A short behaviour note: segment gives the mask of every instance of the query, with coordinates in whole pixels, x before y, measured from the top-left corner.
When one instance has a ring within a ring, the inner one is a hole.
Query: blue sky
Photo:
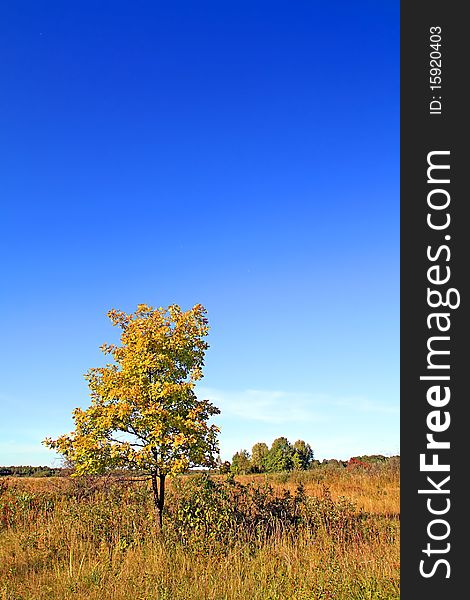
[[[0,136],[2,291],[1,295],[0,464],[54,464],[57,457],[39,441],[72,430],[71,410],[89,404],[84,372],[105,362],[98,346],[117,337],[105,314],[112,306],[132,313],[140,302],[160,306],[177,303],[186,308],[200,302],[207,307],[211,326],[205,373],[199,391],[223,410],[219,418],[221,455],[228,459],[236,450],[283,435],[310,442],[317,458],[344,458],[363,453],[393,454],[399,452],[399,2],[242,1],[233,2],[85,1],[76,3],[31,1],[1,3]]]

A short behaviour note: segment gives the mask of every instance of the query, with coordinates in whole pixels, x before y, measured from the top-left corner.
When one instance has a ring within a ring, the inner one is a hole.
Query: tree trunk
[[[159,476],[160,482],[160,493],[158,510],[159,512],[159,519],[160,529],[162,529],[163,521],[162,523],[163,516],[163,512],[165,496],[165,475],[161,475]]]
[[[159,530],[162,531],[163,521],[163,513],[165,494],[165,475],[160,474],[159,476],[156,471],[151,474],[153,494],[154,496],[154,502],[158,517],[158,522]],[[157,478],[159,481],[158,483]]]

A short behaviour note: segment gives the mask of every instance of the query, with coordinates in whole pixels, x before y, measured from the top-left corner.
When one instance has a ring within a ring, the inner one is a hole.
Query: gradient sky
[[[218,419],[222,459],[230,458],[235,451],[281,435],[310,442],[317,458],[345,458],[362,453],[399,453],[399,3],[395,1],[172,1],[18,1],[1,2],[0,127],[1,228],[0,464],[58,464],[55,453],[40,446],[41,439],[72,430],[71,409],[89,404],[84,372],[106,362],[98,346],[117,337],[105,314],[112,306],[132,313],[140,302],[160,306],[178,302],[185,309],[199,302],[207,307],[211,326],[205,372],[199,391],[223,410]]]

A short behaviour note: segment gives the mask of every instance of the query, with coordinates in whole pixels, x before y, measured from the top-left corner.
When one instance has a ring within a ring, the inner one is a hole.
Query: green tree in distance
[[[275,472],[288,471],[293,469],[293,459],[294,451],[293,447],[286,437],[280,437],[274,440],[266,460],[266,467],[268,472]]]
[[[293,444],[294,454],[293,458],[294,464],[294,468],[301,470],[305,470],[309,469],[312,463],[314,456],[313,450],[309,444],[302,440],[298,440]]]
[[[266,443],[261,442],[256,444],[252,447],[251,462],[253,471],[261,473],[266,471],[266,463],[267,457],[269,453],[269,449]]]
[[[238,475],[243,474],[247,474],[251,472],[251,464],[250,455],[247,450],[241,450],[235,454],[232,459],[231,470],[234,474]]]

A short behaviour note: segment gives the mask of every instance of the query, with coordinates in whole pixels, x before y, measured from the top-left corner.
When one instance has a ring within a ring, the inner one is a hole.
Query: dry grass
[[[100,492],[92,494],[72,494],[73,482],[55,479],[12,479],[0,500],[0,600],[58,600],[79,599],[96,600],[280,600],[394,600],[399,598],[399,528],[395,516],[399,511],[398,496],[399,472],[325,472],[320,482],[313,474],[271,475],[269,483],[280,488],[296,488],[299,476],[308,494],[320,496],[321,485],[328,484],[333,497],[348,496],[371,513],[362,524],[361,535],[353,536],[347,541],[323,529],[279,533],[263,543],[246,544],[235,541],[229,548],[217,546],[202,551],[177,543],[174,538],[156,534],[150,499],[146,492],[126,489],[105,495]],[[262,483],[264,475],[238,478]]]
[[[323,485],[327,485],[334,500],[344,496],[354,502],[358,508],[370,513],[389,515],[400,515],[400,496],[399,473],[398,469],[389,469],[373,465],[369,471],[359,468],[348,469],[342,468],[321,468],[311,471],[288,474],[265,474],[239,476],[237,479],[245,483],[252,481],[257,483],[268,481],[278,493],[288,488],[292,493],[298,484],[302,483],[308,495],[319,497],[322,493]]]
[[[383,599],[399,598],[398,587],[398,547],[390,549],[373,543],[352,546],[348,550],[339,548],[325,540],[314,543],[308,536],[295,540],[282,539],[253,553],[242,547],[235,548],[225,556],[194,556],[185,552],[181,548],[168,546],[158,540],[123,551],[118,548],[96,547],[88,543],[74,539],[58,557],[45,548],[27,548],[23,540],[6,537],[1,554],[1,598],[5,600],[35,600],[80,598],[94,600],[110,599],[235,600],[249,598],[253,600],[290,600],[339,599],[349,600],[370,598]]]
[[[398,468],[387,468],[377,465],[368,470],[360,468],[349,469],[341,468],[319,468],[311,471],[273,474],[257,474],[237,476],[237,480],[245,484],[251,482],[261,485],[266,482],[270,484],[276,492],[281,493],[285,490],[289,490],[293,493],[300,482],[303,484],[307,494],[317,497],[321,496],[324,484],[328,487],[334,500],[344,496],[356,504],[358,508],[370,513],[389,515],[400,515],[400,484]],[[65,477],[24,477],[22,478],[9,478],[10,484],[20,489],[32,492],[65,491],[70,485],[70,480]],[[168,486],[171,488],[171,479]]]

